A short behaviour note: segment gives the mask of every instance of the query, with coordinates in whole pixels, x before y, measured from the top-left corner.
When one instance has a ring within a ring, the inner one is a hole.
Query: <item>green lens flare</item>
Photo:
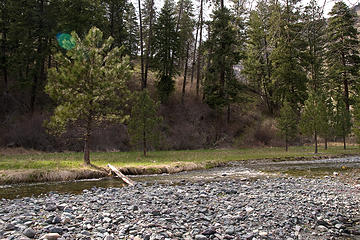
[[[70,34],[62,33],[58,33],[56,36],[57,40],[59,44],[63,49],[70,50],[76,46],[76,44],[75,40]]]

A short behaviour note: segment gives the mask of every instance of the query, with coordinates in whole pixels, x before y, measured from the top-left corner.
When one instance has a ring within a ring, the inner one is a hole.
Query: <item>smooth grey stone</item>
[[[29,228],[25,229],[23,233],[26,237],[30,238],[34,238],[36,234],[36,230],[35,232],[32,228]]]
[[[195,240],[207,240],[208,239],[205,235],[199,234],[197,235],[195,235]]]

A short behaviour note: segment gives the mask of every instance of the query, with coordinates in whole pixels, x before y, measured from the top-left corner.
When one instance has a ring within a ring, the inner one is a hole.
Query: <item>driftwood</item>
[[[126,183],[131,186],[134,186],[136,183],[132,180],[119,171],[117,168],[109,164],[107,165],[111,170],[112,171]]]

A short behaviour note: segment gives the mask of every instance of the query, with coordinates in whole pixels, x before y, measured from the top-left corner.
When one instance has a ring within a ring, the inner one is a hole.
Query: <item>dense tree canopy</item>
[[[233,106],[246,112],[255,102],[263,115],[273,118],[284,119],[284,108],[291,109],[294,119],[304,119],[305,124],[315,120],[321,127],[302,126],[303,133],[321,138],[326,142],[337,137],[345,141],[351,132],[351,123],[357,126],[359,99],[359,76],[360,64],[358,32],[356,26],[357,20],[353,10],[342,1],[336,1],[327,18],[322,7],[314,0],[305,3],[298,0],[261,0],[256,2],[256,7],[249,9],[243,1],[216,2],[184,0],[166,0],[156,9],[154,0],[141,0],[136,3],[126,0],[81,0],[77,1],[63,0],[31,0],[17,1],[3,0],[0,6],[0,110],[0,121],[7,123],[18,116],[40,112],[45,115],[55,110],[55,117],[64,106],[59,99],[73,96],[74,104],[81,109],[80,100],[65,91],[56,92],[64,76],[73,72],[71,79],[78,79],[78,84],[86,83],[85,78],[76,78],[74,74],[89,70],[96,63],[83,61],[83,66],[74,64],[81,58],[87,59],[92,50],[87,49],[88,53],[82,52],[79,44],[73,49],[65,49],[59,44],[58,37],[75,31],[78,35],[76,42],[83,38],[94,25],[107,38],[111,36],[113,40],[99,56],[104,58],[103,66],[97,62],[96,70],[102,79],[112,71],[106,64],[110,52],[121,50],[120,60],[130,57],[133,74],[129,86],[133,91],[145,88],[162,103],[163,108],[179,101],[186,109],[193,106],[184,104],[195,94],[196,104],[206,104],[221,114],[226,107],[229,121]],[[115,78],[110,75],[106,82],[117,95],[120,90]],[[318,108],[319,119],[313,120],[313,111]],[[72,93],[81,87],[74,85],[68,89]],[[106,103],[102,103],[101,111],[107,109]],[[53,69],[65,73],[56,75]],[[211,6],[212,13],[205,10]],[[192,83],[196,75],[196,85]],[[59,56],[68,56],[61,60]],[[120,105],[115,110],[122,109]],[[152,93],[156,88],[157,94]]]

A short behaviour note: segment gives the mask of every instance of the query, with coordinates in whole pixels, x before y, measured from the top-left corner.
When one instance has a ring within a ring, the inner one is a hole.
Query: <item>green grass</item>
[[[109,163],[118,167],[154,167],[168,165],[172,166],[187,163],[191,163],[200,164],[207,167],[213,166],[219,163],[225,163],[231,161],[236,161],[256,159],[265,159],[300,157],[313,157],[313,147],[290,147],[288,152],[285,152],[284,148],[257,148],[237,149],[215,150],[199,150],[177,151],[160,151],[150,152],[148,157],[144,158],[140,152],[95,152],[90,154],[91,162],[96,165],[104,167]],[[0,150],[0,170],[13,170],[36,169],[48,170],[61,169],[78,169],[83,168],[83,153],[68,152],[66,153],[43,153],[21,154],[2,154]],[[335,155],[350,154],[355,155],[360,153],[359,147],[351,146],[345,151],[339,146],[332,146],[326,151],[320,148],[319,153],[315,156],[324,155]]]

